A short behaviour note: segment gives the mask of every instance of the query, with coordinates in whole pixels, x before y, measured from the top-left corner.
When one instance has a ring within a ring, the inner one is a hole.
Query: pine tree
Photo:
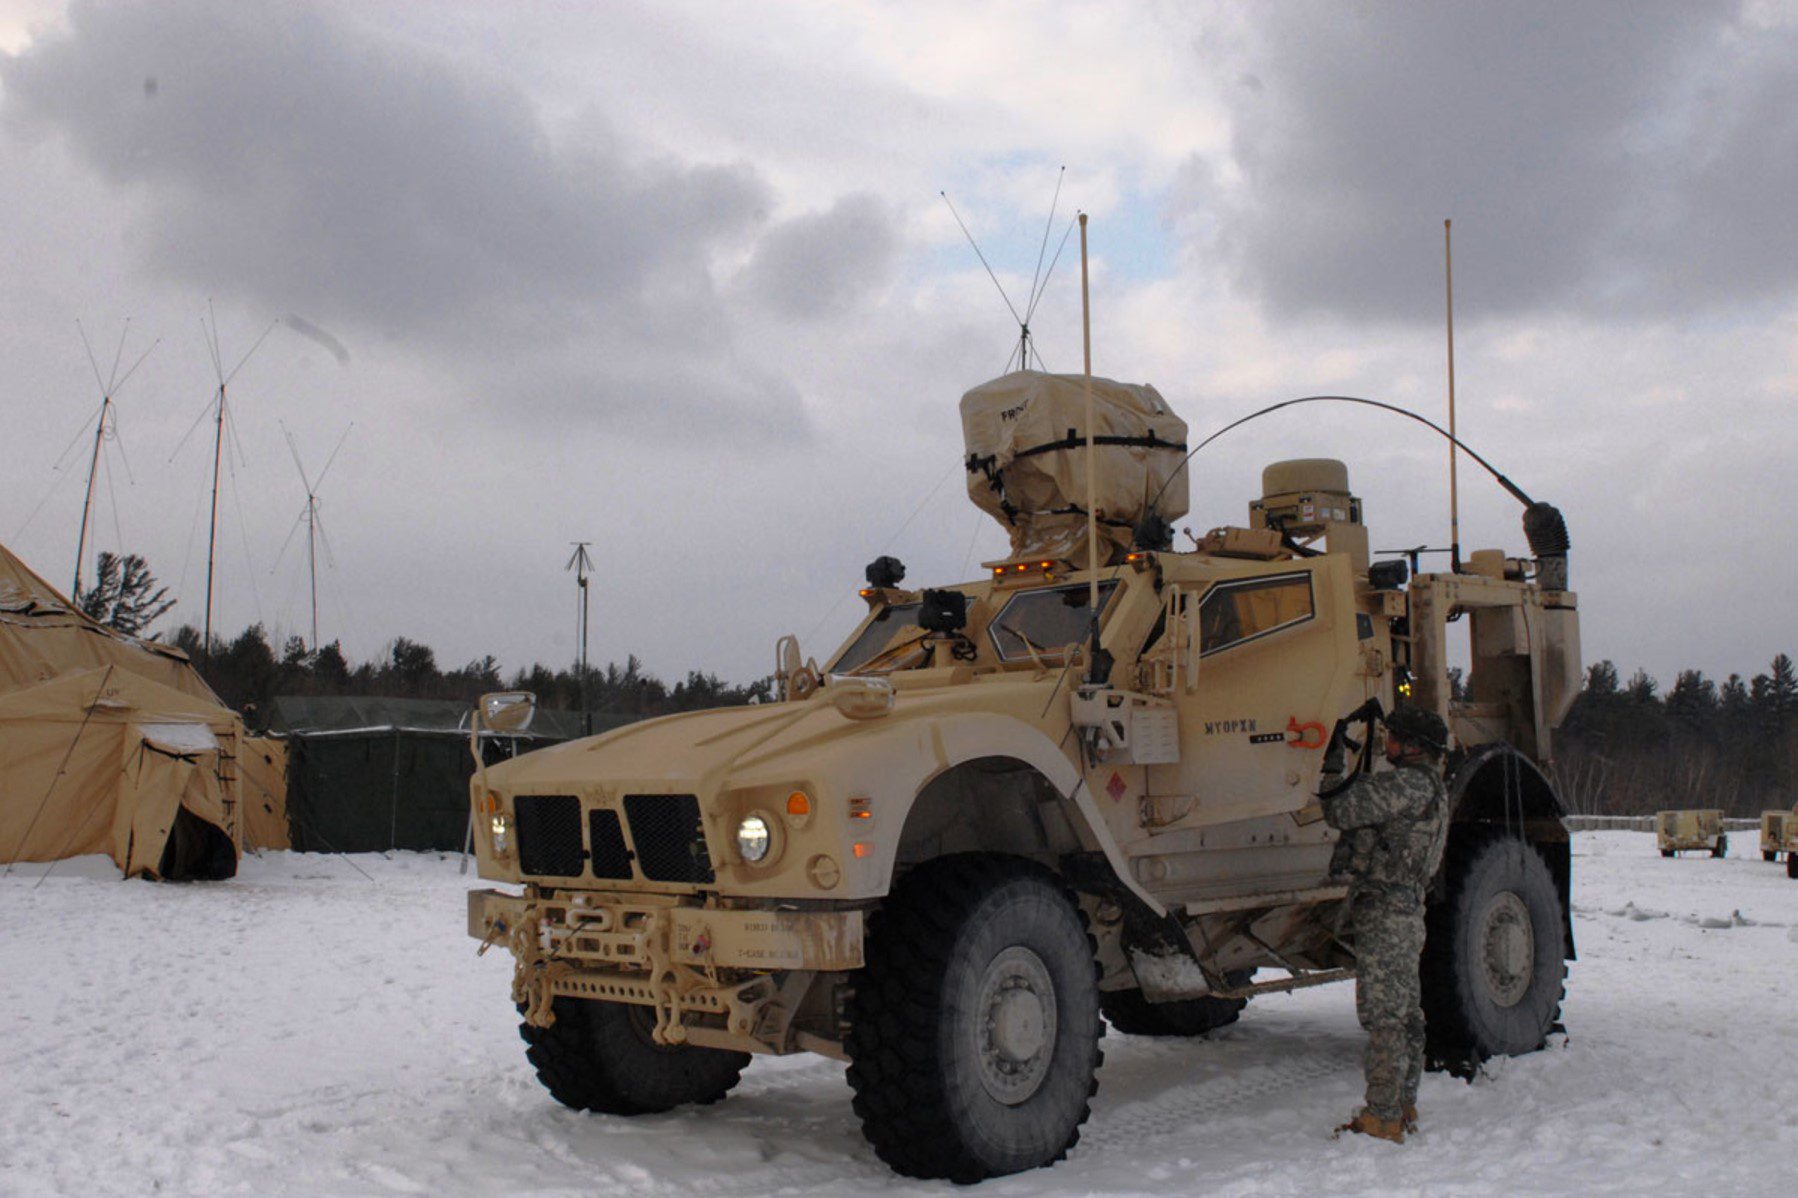
[[[1783,728],[1785,724],[1798,710],[1798,677],[1795,673],[1792,661],[1786,654],[1780,653],[1771,661],[1766,690],[1767,709],[1775,727]]]
[[[129,553],[122,558],[103,550],[97,557],[95,583],[75,596],[76,606],[88,616],[127,635],[138,636],[176,604],[174,599],[166,598],[167,587],[157,587],[155,577],[141,556]]]

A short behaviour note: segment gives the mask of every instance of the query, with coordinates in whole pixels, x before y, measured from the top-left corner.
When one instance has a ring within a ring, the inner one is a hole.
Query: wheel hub
[[[1006,1105],[1018,1105],[1036,1093],[1048,1075],[1057,1031],[1057,1007],[1053,983],[1041,958],[1027,947],[1013,946],[996,955],[982,976],[977,1003],[980,1079],[989,1096]]]
[[[1481,951],[1480,958],[1488,993],[1496,1005],[1507,1008],[1516,1005],[1527,992],[1533,977],[1534,951],[1534,933],[1527,906],[1517,893],[1506,891],[1495,895],[1483,916],[1480,939]]]

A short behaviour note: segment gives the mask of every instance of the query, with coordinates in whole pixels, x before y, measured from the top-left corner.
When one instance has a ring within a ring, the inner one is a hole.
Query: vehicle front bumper
[[[864,913],[859,910],[781,910],[702,907],[676,896],[579,891],[516,895],[494,890],[474,890],[468,895],[468,930],[483,949],[502,943],[515,957],[513,997],[531,1024],[553,1024],[553,999],[567,997],[637,1004],[655,1008],[657,1041],[784,1053],[818,1045],[797,1043],[791,1023],[806,984],[814,974],[855,970],[863,964]]]

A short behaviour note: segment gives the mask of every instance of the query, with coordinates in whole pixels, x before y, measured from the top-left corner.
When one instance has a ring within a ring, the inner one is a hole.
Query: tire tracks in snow
[[[1241,1109],[1250,1102],[1324,1080],[1342,1078],[1348,1069],[1358,1069],[1353,1059],[1341,1053],[1312,1051],[1270,1064],[1258,1063],[1243,1071],[1235,1062],[1220,1066],[1217,1074],[1207,1080],[1164,1091],[1149,1098],[1126,1099],[1104,1110],[1101,1117],[1088,1123],[1071,1158],[1085,1160],[1135,1149],[1186,1131],[1208,1114]],[[1102,1073],[1100,1095],[1104,1094]]]
[[[1146,1097],[1121,1096],[1115,1103],[1106,1102],[1105,1072],[1101,1068],[1098,1104],[1069,1160],[1088,1164],[1187,1135],[1195,1124],[1221,1112],[1239,1112],[1259,1101],[1325,1080],[1360,1074],[1353,1050],[1307,1051],[1273,1063],[1220,1062],[1212,1076],[1156,1092]],[[684,1180],[685,1192],[710,1198],[758,1198],[769,1193],[842,1192],[863,1172],[871,1185],[890,1182],[891,1176],[862,1145],[857,1134],[856,1149],[849,1155],[782,1164],[772,1159],[749,1175]],[[753,1097],[770,1097],[824,1082],[830,1074],[802,1068],[768,1080],[773,1084]],[[1154,1072],[1182,1067],[1171,1055]],[[769,1144],[780,1143],[779,1134]]]

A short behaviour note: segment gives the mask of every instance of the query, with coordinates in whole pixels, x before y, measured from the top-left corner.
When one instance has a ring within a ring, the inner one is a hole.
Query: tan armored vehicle
[[[1456,739],[1448,774],[1455,830],[1433,897],[1425,971],[1432,1056],[1450,1066],[1538,1048],[1556,1023],[1570,941],[1568,833],[1542,764],[1581,679],[1575,596],[1566,588],[1566,528],[1545,504],[1531,508],[1532,559],[1481,552],[1460,572],[1408,576],[1404,561],[1370,562],[1368,532],[1341,462],[1312,460],[1271,465],[1241,527],[1218,528],[1185,552],[1168,548],[1169,523],[1187,509],[1186,428],[1152,388],[1095,380],[1091,420],[1082,377],[1017,372],[971,391],[962,402],[971,498],[1012,530],[1014,553],[971,583],[911,590],[892,558],[869,567],[865,617],[843,645],[815,663],[786,637],[777,651],[781,702],[653,720],[488,767],[472,784],[480,875],[507,887],[470,894],[469,934],[512,952],[527,1055],[553,1096],[572,1107],[625,1116],[722,1099],[754,1053],[812,1052],[848,1062],[855,1109],[878,1155],[901,1173],[966,1182],[1055,1162],[1074,1144],[1096,1086],[1104,1021],[1125,1034],[1192,1036],[1229,1023],[1254,995],[1351,978],[1355,947],[1342,928],[1345,888],[1327,874],[1334,833],[1315,816],[1321,757],[1337,719],[1371,700],[1418,703],[1445,715]],[[1470,698],[1450,703],[1449,630],[1466,638]],[[494,696],[487,719],[518,719],[528,698]]]
[[[1658,848],[1663,857],[1672,858],[1679,852],[1702,851],[1715,858],[1725,857],[1729,841],[1722,827],[1723,813],[1720,809],[1665,810],[1657,813],[1655,822]]]

